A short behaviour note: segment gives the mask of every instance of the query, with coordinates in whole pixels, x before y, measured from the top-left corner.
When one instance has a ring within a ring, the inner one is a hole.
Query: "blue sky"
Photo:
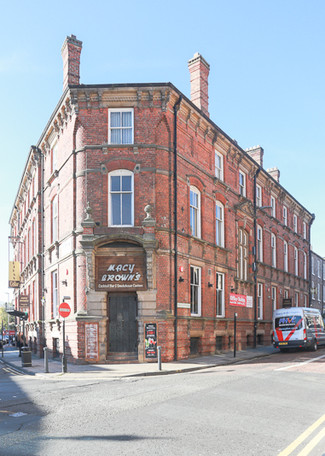
[[[1,21],[0,34],[0,80],[2,89],[0,114],[2,159],[0,240],[1,244],[0,271],[0,301],[7,300],[8,221],[30,146],[37,142],[62,92],[62,68],[61,47],[66,36],[73,34],[83,42],[81,61],[81,82],[87,84],[130,82],[171,82],[189,98],[190,88],[187,62],[198,50],[210,64],[209,89],[209,109],[211,119],[244,149],[259,144],[265,149],[264,168],[277,167],[281,170],[280,183],[316,217],[312,230],[312,248],[318,255],[325,256],[324,170],[325,96],[325,2],[321,0],[226,0],[179,0],[159,2],[147,1],[78,0],[36,1],[0,0]]]

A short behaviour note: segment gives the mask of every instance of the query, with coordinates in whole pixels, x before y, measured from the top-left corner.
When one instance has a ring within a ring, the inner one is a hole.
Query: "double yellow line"
[[[300,434],[296,440],[291,443],[288,447],[278,454],[278,456],[288,456],[300,445],[317,429],[325,422],[325,414],[314,423],[301,434]],[[315,447],[325,436],[325,427],[323,427],[316,435],[296,456],[306,456],[310,454],[310,453]]]

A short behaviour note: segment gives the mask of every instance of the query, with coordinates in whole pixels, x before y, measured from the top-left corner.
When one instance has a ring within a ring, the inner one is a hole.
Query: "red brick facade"
[[[200,76],[206,85],[194,104],[169,83],[161,84],[79,85],[79,68],[72,73],[77,76],[67,80],[67,88],[37,145],[31,149],[10,221],[16,256],[22,267],[21,293],[33,295],[27,327],[29,340],[40,354],[45,343],[51,350],[62,352],[62,322],[57,311],[58,304],[65,299],[73,309],[66,326],[67,355],[76,362],[83,362],[91,356],[98,362],[134,360],[147,361],[144,323],[155,323],[164,361],[231,348],[234,342],[234,312],[237,312],[237,349],[258,343],[271,344],[272,307],[281,307],[283,297],[293,298],[293,305],[308,305],[309,281],[309,230],[313,219],[311,214],[284,189],[262,166],[261,148],[244,151],[208,118],[207,66],[203,61]],[[70,56],[66,57],[65,68],[74,68],[80,57],[81,42],[72,37],[68,40]],[[230,294],[245,296],[245,307],[237,307],[230,305]],[[100,276],[96,265],[100,256],[107,264],[107,273]],[[98,323],[98,335],[87,333],[90,322]],[[143,274],[146,287],[137,289],[137,280]],[[125,309],[132,309],[132,302],[136,302],[136,317]],[[98,284],[102,279],[107,281],[107,288],[100,288]],[[144,273],[135,266],[143,261]],[[282,210],[286,206],[286,221]],[[35,236],[34,245],[29,236]]]

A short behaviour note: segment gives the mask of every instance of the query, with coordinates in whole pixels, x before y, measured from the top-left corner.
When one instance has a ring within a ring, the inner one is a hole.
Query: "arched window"
[[[108,203],[109,204],[108,211],[108,222],[109,226],[133,226],[134,222],[134,199],[133,172],[123,169],[119,169],[108,174],[108,189],[109,194]]]
[[[201,236],[201,199],[199,190],[196,187],[192,186],[190,188],[190,233],[192,236],[199,237]]]
[[[216,203],[216,244],[221,247],[224,247],[224,206],[218,200]]]

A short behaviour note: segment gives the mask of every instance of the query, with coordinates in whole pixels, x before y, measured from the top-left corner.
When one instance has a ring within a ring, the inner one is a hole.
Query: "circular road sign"
[[[69,316],[71,312],[71,309],[69,304],[65,302],[61,303],[58,310],[61,317],[65,318]]]

